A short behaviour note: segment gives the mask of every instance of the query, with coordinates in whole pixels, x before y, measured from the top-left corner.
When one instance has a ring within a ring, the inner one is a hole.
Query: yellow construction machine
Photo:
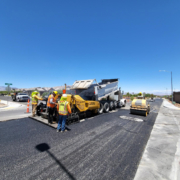
[[[147,116],[148,113],[149,115],[150,110],[150,106],[145,99],[145,98],[142,94],[141,92],[140,92],[138,97],[132,101],[130,108],[130,113],[133,114],[142,115]]]
[[[93,114],[97,114],[100,108],[100,104],[98,101],[84,100],[81,96],[77,95],[67,94],[67,101],[69,102],[71,109],[72,113],[68,115],[66,122],[68,124],[72,123],[74,121],[79,121],[80,117],[86,117]],[[41,103],[40,105],[39,103],[37,110],[38,110],[37,114],[40,115],[41,115],[42,118],[48,118],[48,115],[47,106],[46,106]],[[53,121],[59,122],[58,121],[59,117],[58,112],[59,111],[58,106],[59,108],[58,104],[61,98],[62,94],[58,94],[58,96],[56,99],[56,106],[57,108],[55,114],[54,112]]]
[[[119,88],[118,87],[118,79],[103,79],[102,82],[98,83],[94,83],[95,79],[91,79],[89,80],[83,80],[75,81],[73,85],[72,85],[70,89],[69,88],[67,89],[65,83],[65,89],[63,90],[63,94],[67,94],[67,101],[69,102],[71,109],[72,113],[68,115],[66,122],[68,124],[72,123],[73,121],[77,122],[81,117],[88,117],[94,114],[100,114],[104,112],[106,113],[119,107],[127,105],[125,100],[121,98],[121,92]],[[48,113],[48,109],[46,104],[40,103],[37,108],[37,115],[47,119],[49,114]],[[53,115],[53,121],[58,121],[58,102],[61,98],[62,94],[59,94],[57,98],[55,98],[56,100],[57,109],[55,109],[55,111]],[[49,97],[46,97],[46,103],[48,98]]]
[[[67,94],[67,100],[70,104],[71,109],[72,113],[68,116],[67,120],[67,124],[69,124],[72,120],[77,119],[79,120],[79,117],[82,116],[86,117],[87,116],[87,112],[89,112],[91,114],[97,114],[98,112],[99,107],[100,109],[100,103],[97,101],[93,101],[85,100],[78,95]]]

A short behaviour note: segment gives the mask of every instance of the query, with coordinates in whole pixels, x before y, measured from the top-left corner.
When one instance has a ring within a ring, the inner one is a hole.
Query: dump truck
[[[88,100],[98,101],[100,105],[100,108],[98,109],[98,113],[109,112],[109,110],[112,110],[118,108],[116,107],[126,106],[126,100],[122,98],[121,90],[122,89],[118,88],[118,79],[101,79],[103,80],[99,83],[98,84],[95,78],[90,80],[85,80],[75,81],[71,88],[71,94],[78,95],[82,97],[83,99]],[[94,82],[95,82],[97,83],[93,83]]]
[[[138,97],[132,101],[130,108],[130,113],[133,114],[147,116],[148,113],[149,115],[150,110],[150,106],[146,100],[145,99],[144,94],[143,96],[141,92],[140,92]]]
[[[68,96],[67,100],[70,104],[72,112],[72,114],[68,115],[66,122],[68,124],[72,123],[74,121],[79,121],[80,117],[87,117],[92,115],[95,114],[107,113],[112,110],[115,110],[117,107],[126,106],[126,100],[122,98],[122,96],[120,88],[118,88],[118,79],[103,79],[101,83],[97,83],[96,79],[92,79],[90,80],[83,80],[75,81],[70,90],[66,90],[67,98]],[[44,118],[48,118],[48,114],[47,105],[40,103],[37,108],[37,114]],[[58,111],[57,108],[53,118],[56,123],[58,120]],[[62,95],[63,94],[60,94],[58,100],[57,98],[57,102],[59,101]],[[46,102],[47,104],[47,99]]]

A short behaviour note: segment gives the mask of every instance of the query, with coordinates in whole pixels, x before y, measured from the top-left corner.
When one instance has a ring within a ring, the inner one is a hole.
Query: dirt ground
[[[179,108],[180,108],[180,104],[178,103],[174,103],[176,104],[173,104],[175,106]],[[168,100],[168,102],[170,102],[172,104],[172,101]]]
[[[0,107],[2,107],[6,106],[6,104],[0,103]]]

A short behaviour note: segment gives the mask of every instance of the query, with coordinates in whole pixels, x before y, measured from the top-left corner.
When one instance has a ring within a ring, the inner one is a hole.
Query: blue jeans
[[[60,130],[61,127],[61,131],[64,131],[65,130],[65,126],[67,117],[67,115],[59,115],[59,119],[58,123],[57,130]]]

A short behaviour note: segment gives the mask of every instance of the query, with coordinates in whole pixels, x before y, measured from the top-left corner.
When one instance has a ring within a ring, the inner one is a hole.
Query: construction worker
[[[56,91],[52,91],[54,92],[50,95],[49,95],[47,103],[48,111],[49,112],[48,115],[48,123],[52,124],[52,120],[51,116],[53,116],[54,112],[57,112],[55,110],[56,100],[58,96],[58,92]]]
[[[32,95],[32,116],[34,117],[36,113],[37,103],[38,105],[38,100],[42,100],[44,99],[38,96],[39,93],[37,91],[33,91],[35,92],[32,92],[31,97]]]
[[[68,101],[67,100],[67,95],[65,94],[63,94],[59,102],[58,101],[59,115],[59,120],[57,128],[57,132],[58,132],[60,131],[60,127],[61,128],[61,132],[67,131],[66,129],[65,131],[65,126],[68,113],[68,111],[71,115],[71,109]]]

